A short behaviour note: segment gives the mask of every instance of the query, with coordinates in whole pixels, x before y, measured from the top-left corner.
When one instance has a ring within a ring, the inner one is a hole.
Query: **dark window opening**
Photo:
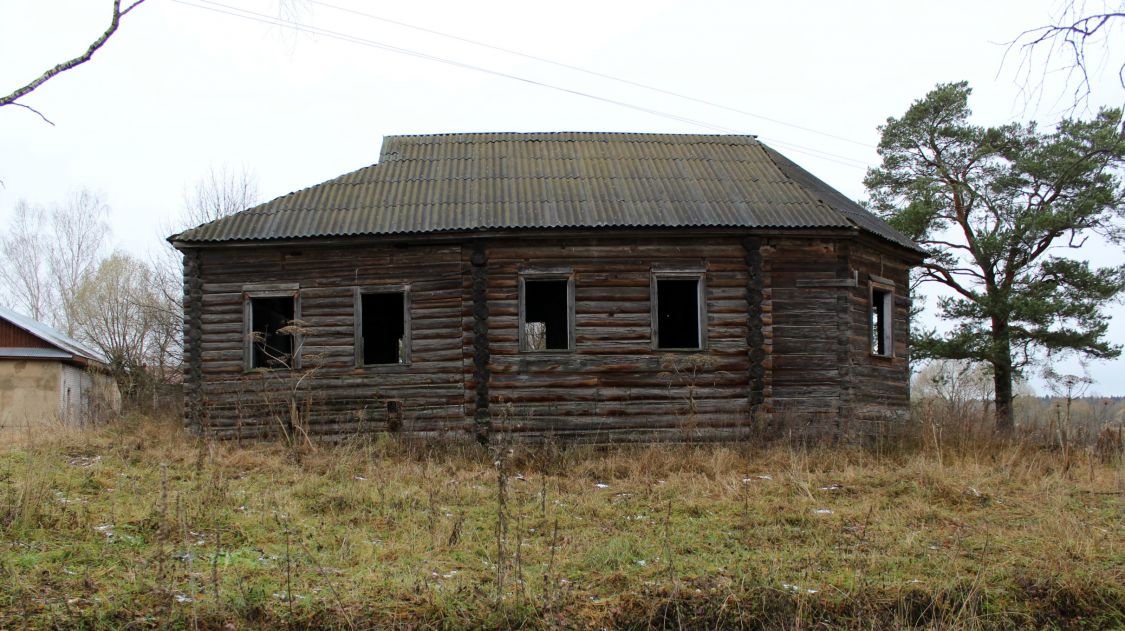
[[[290,368],[293,349],[293,337],[290,331],[284,330],[294,319],[294,298],[290,296],[270,297],[250,298],[252,348],[251,359],[251,368]]]
[[[565,279],[554,279],[550,280],[524,280],[524,337],[526,350],[567,350],[570,346],[568,293],[569,281]]]
[[[890,326],[891,322],[890,313],[891,292],[883,289],[873,288],[871,295],[871,312],[870,316],[871,326],[871,350],[873,354],[881,356],[890,356],[891,344]]]
[[[373,364],[396,364],[405,362],[405,294],[400,292],[361,294],[363,363],[368,365]]]
[[[657,348],[672,349],[700,349],[699,279],[657,279],[656,284],[657,322]]]

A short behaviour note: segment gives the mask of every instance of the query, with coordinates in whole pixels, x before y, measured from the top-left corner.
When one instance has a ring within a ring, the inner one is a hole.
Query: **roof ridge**
[[[395,134],[384,136],[384,139],[393,138],[438,138],[454,136],[477,137],[491,136],[504,137],[561,136],[623,136],[657,138],[737,138],[758,139],[756,134],[715,133],[709,134],[689,134],[662,132],[637,132],[603,131],[558,130],[560,131],[535,131],[529,132],[507,131],[477,132],[449,132],[406,134]]]

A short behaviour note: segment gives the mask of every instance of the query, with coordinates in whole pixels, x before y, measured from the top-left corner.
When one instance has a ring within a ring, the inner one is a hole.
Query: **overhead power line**
[[[492,50],[571,70],[674,97],[758,119],[784,126],[873,149],[875,145],[770,117],[704,99],[586,68],[515,50],[409,23],[317,0],[308,0],[311,4],[422,32]]]
[[[581,91],[542,82],[532,79],[422,52],[379,42],[361,37],[277,17],[236,7],[211,0],[172,0],[180,4],[250,20],[284,27],[299,31],[366,46],[476,71],[597,100],[725,133],[739,133],[737,130],[686,117],[681,116]]]
[[[718,132],[735,134],[744,133],[738,130],[691,118],[583,91],[552,84],[521,76],[393,45],[292,20],[244,9],[212,0],[172,0],[179,4],[243,19],[286,28],[315,35],[462,68],[599,101]],[[789,150],[832,162],[848,167],[862,169],[866,168],[866,162],[852,158],[782,141],[761,137],[773,144],[788,146]]]

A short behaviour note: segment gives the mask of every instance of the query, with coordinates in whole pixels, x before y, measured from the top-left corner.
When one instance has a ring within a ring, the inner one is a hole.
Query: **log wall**
[[[192,262],[185,264],[188,298],[186,331],[199,330],[188,342],[198,344],[198,358],[188,348],[187,393],[198,391],[202,429],[216,435],[261,436],[303,430],[320,435],[342,435],[393,429],[401,417],[401,430],[424,433],[466,429],[461,329],[462,297],[461,249],[460,245],[401,247],[387,245],[328,248],[256,247],[211,248],[189,253]],[[247,370],[245,363],[244,308],[246,286],[296,283],[299,287],[299,370]],[[406,288],[410,303],[410,364],[404,365],[357,366],[355,358],[355,288],[367,290]],[[193,370],[198,371],[199,383],[193,384]],[[198,299],[193,299],[193,283],[197,284]]]
[[[751,408],[746,252],[739,239],[584,239],[571,242],[491,241],[487,243],[488,272],[489,402],[493,429],[518,436],[552,434],[561,438],[606,441],[656,438],[694,440],[730,435],[748,428]],[[553,352],[520,352],[518,280],[520,273],[538,270],[566,271],[574,277],[574,350]],[[705,286],[706,347],[698,351],[653,350],[651,286],[654,271],[699,270]]]
[[[853,435],[876,436],[895,433],[895,427],[905,420],[909,411],[909,314],[911,303],[909,288],[909,267],[901,258],[870,248],[855,248],[851,257],[851,264],[857,273],[858,283],[849,296],[851,323],[849,346],[854,365],[853,406],[850,417],[857,427],[852,428]],[[893,284],[892,356],[888,357],[873,356],[871,349],[870,291],[872,282],[882,285],[889,279]]]
[[[909,407],[909,373],[907,355],[909,296],[908,265],[900,256],[885,255],[873,244],[854,239],[814,239],[776,238],[764,240],[761,250],[764,282],[762,316],[765,327],[766,403],[770,424],[777,430],[816,438],[849,439],[889,433],[906,418]],[[892,281],[895,289],[892,328],[893,356],[878,357],[871,353],[870,289],[872,274],[878,281]]]
[[[328,436],[397,430],[423,434],[473,431],[483,439],[498,431],[515,437],[605,441],[658,439],[705,440],[745,435],[764,426],[823,437],[875,431],[906,414],[908,399],[906,349],[908,299],[906,263],[852,238],[740,237],[576,237],[561,240],[493,238],[462,243],[364,244],[313,247],[273,246],[198,248],[185,252],[185,413],[188,426],[219,436],[258,436],[305,431]],[[244,304],[248,287],[297,285],[300,370],[247,370],[245,363]],[[574,345],[569,351],[530,352],[519,349],[519,277],[544,271],[571,276],[574,287]],[[654,272],[695,269],[704,278],[706,327],[704,348],[695,352],[653,349],[651,284]],[[355,299],[356,289],[406,289],[410,297],[409,365],[355,366]],[[871,277],[895,284],[893,358],[877,357],[870,353],[869,286]]]
[[[770,370],[770,411],[774,422],[786,430],[807,433],[833,433],[846,404],[842,392],[848,382],[840,363],[839,344],[840,315],[839,300],[845,294],[839,283],[839,258],[844,255],[842,241],[774,238],[766,240],[762,249],[766,317],[769,324],[767,328],[767,366]]]

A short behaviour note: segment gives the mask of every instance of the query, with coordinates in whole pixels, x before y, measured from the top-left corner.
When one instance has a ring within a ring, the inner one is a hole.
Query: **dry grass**
[[[1125,626],[1125,489],[1120,461],[1108,464],[1017,443],[951,447],[934,440],[890,454],[844,449],[754,448],[750,445],[486,448],[385,439],[291,451],[275,443],[209,443],[186,437],[172,425],[134,417],[96,431],[75,432],[0,451],[0,628],[264,628],[479,627],[870,628],[1108,628]]]

